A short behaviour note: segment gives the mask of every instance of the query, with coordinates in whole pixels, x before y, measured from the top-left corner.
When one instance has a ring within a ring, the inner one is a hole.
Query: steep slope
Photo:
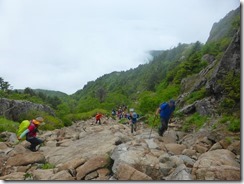
[[[199,42],[188,44],[180,44],[175,48],[163,51],[151,51],[153,58],[149,63],[138,66],[137,68],[126,71],[109,73],[103,76],[94,81],[88,82],[81,91],[79,90],[71,96],[76,102],[76,107],[73,113],[90,111],[96,108],[102,108],[110,111],[111,109],[123,104],[137,108],[142,113],[153,111],[161,101],[169,100],[169,98],[176,98],[181,94],[184,87],[180,82],[185,80],[184,78],[197,75],[199,72],[207,66],[212,64],[212,60],[220,60],[231,41],[240,24],[240,7],[234,11],[232,11],[217,23],[214,24],[207,42],[205,45]],[[145,104],[146,105],[151,108],[144,109]]]
[[[240,7],[230,12],[222,19],[217,23],[214,23],[212,28],[210,32],[209,39],[208,37],[207,43],[209,42],[218,41],[226,37],[230,37],[236,32],[236,28],[235,26],[238,26],[235,24],[240,24]],[[234,26],[233,25],[234,23]]]

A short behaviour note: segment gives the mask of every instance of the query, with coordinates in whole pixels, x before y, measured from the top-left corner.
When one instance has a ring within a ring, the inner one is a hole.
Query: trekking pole
[[[156,118],[156,115],[155,115],[152,126],[149,136],[149,140],[151,138],[151,134],[153,129]]]

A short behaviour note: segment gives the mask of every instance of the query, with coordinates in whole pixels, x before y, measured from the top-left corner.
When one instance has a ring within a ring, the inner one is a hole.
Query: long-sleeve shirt
[[[20,138],[23,138],[26,134],[29,138],[32,137],[36,137],[37,128],[34,123],[31,123],[29,127],[20,135]]]

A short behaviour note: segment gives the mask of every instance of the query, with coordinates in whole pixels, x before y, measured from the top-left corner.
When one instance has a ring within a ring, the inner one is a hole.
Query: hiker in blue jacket
[[[131,119],[131,131],[132,135],[134,131],[135,133],[137,129],[137,122],[138,114],[133,110],[135,109],[130,109],[130,114],[128,118],[130,121]]]
[[[159,128],[158,132],[160,136],[163,136],[164,132],[168,129],[168,123],[175,109],[175,102],[174,100],[170,100],[168,104],[167,102],[161,104],[159,108],[157,109],[156,114],[156,115],[160,114],[160,120],[161,124]]]

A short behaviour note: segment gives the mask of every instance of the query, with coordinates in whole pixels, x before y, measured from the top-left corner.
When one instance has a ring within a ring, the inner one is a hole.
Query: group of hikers
[[[112,116],[115,117],[116,116],[120,119],[124,118],[128,118],[129,114],[128,112],[127,114],[127,106],[125,105],[121,105],[123,106],[119,106],[116,111],[114,108],[112,111]]]
[[[34,119],[29,121],[30,120],[25,120],[20,124],[19,129],[17,135],[18,140],[25,138],[31,145],[27,148],[34,152],[38,150],[36,147],[44,142],[44,141],[36,137],[38,130],[39,125],[45,121],[42,117],[38,117]],[[164,132],[168,129],[168,124],[171,117],[175,109],[175,102],[174,100],[170,100],[169,102],[162,103],[156,111],[155,113],[155,117],[159,115],[160,115],[160,125],[158,131],[159,136],[163,136]],[[128,114],[127,112],[125,117],[129,119],[130,121],[131,129],[131,133],[135,132],[137,129],[137,121],[139,116],[138,115],[135,111],[135,110],[131,108]],[[101,113],[97,113],[95,117],[96,121],[95,123],[101,125],[101,119],[103,116]],[[120,111],[121,112],[118,117],[120,118],[122,112],[125,112],[127,108],[126,106],[123,106],[123,111]],[[112,114],[113,115],[114,110],[113,109]],[[122,108],[118,109],[120,110],[121,109],[122,110]]]

